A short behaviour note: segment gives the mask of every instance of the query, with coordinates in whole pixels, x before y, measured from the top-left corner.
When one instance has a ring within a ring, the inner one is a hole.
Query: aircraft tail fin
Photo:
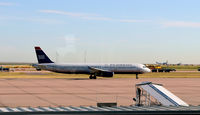
[[[44,63],[55,63],[53,62],[49,59],[49,58],[43,51],[40,47],[35,47],[35,50],[37,58],[39,64]]]

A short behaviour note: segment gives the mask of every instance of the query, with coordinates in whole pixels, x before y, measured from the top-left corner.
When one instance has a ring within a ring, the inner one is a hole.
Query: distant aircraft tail
[[[40,47],[35,47],[35,50],[38,61],[39,64],[44,63],[55,63],[53,62],[49,59],[49,58],[43,51]]]

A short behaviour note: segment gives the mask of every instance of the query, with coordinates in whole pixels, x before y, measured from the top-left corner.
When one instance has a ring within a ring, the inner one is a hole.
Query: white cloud
[[[103,17],[82,17],[83,19],[92,20],[101,20],[106,21],[113,20],[111,18]]]
[[[13,21],[11,20],[23,21],[36,22],[44,24],[63,24],[66,22],[62,21],[53,19],[44,18],[32,17],[31,18],[27,17],[21,17],[9,16],[5,16],[7,17],[0,16],[0,20],[11,21],[9,20]]]
[[[51,10],[41,10],[38,12],[46,13],[57,14],[61,15],[65,15],[73,17],[77,17],[82,19],[91,20],[105,20],[103,21],[113,20],[111,18],[103,17],[100,16],[96,14],[82,13],[67,12],[65,11]]]
[[[179,21],[170,21],[166,22],[162,22],[162,24],[161,22],[162,26],[167,27],[194,27],[199,28],[200,26],[200,22],[193,22]]]
[[[76,13],[63,11],[53,10],[40,10],[39,12],[45,13],[49,13],[56,14],[65,15],[75,17],[86,17],[99,16],[95,14],[79,13]]]
[[[95,20],[110,21],[116,21],[120,22],[133,23],[144,22],[148,22],[148,20],[139,20],[125,19],[127,20],[123,19],[119,20],[121,19],[115,19],[107,17],[103,17],[97,14],[83,13],[78,13],[70,12],[55,10],[39,10],[39,12],[44,13],[49,13],[54,14],[65,15],[73,17],[75,17],[88,20]]]
[[[17,5],[15,3],[7,2],[0,2],[0,6],[10,6]]]
[[[25,20],[30,21],[37,22],[45,24],[63,24],[66,22],[63,21],[51,19],[37,18],[25,18]]]
[[[118,21],[122,22],[131,23],[144,22],[149,22],[151,20],[138,20],[126,19],[122,19]]]

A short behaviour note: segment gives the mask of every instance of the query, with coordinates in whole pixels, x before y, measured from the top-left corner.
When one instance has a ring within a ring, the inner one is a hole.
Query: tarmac
[[[133,97],[135,97],[135,84],[144,81],[151,81],[155,83],[163,84],[165,88],[166,88],[187,103],[191,105],[200,105],[200,78],[139,78],[137,81],[134,76],[133,78],[102,78],[94,80],[91,80],[87,78],[78,78],[74,79],[70,78],[61,79],[47,78],[34,78],[24,79],[20,78],[12,79],[0,79],[0,107],[27,107],[32,106],[30,107],[47,106],[55,107],[62,106],[96,106],[97,102],[117,102],[118,106],[122,105],[125,106],[134,105]]]

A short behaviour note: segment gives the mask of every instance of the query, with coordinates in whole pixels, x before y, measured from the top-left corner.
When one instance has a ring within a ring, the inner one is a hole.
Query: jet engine
[[[97,74],[97,76],[106,77],[113,77],[114,73],[115,72],[107,72],[103,71],[105,72],[101,72]]]

